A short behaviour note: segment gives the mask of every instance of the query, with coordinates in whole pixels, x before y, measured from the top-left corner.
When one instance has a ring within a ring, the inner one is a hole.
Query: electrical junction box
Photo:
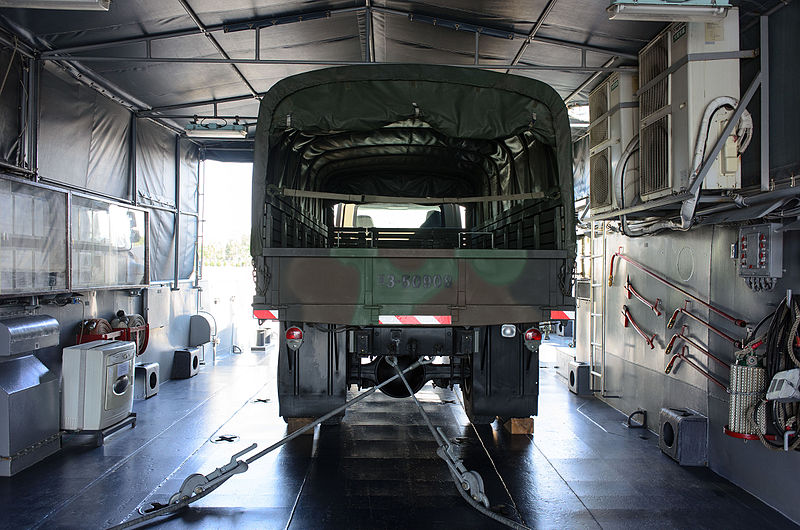
[[[708,153],[713,147],[733,113],[733,109],[723,108],[711,115],[709,128],[700,130],[706,108],[715,98],[726,96],[739,100],[740,75],[738,58],[709,60],[704,54],[739,52],[739,18],[737,9],[730,9],[725,19],[713,23],[691,22],[672,23],[639,53],[640,173],[640,195],[643,202],[686,191],[694,172],[695,147],[697,142],[705,142],[703,152]],[[741,172],[735,140],[729,137],[721,154],[713,163],[703,182],[703,189],[737,189],[741,187]]]
[[[771,401],[784,402],[782,403],[800,401],[800,367],[795,369],[778,372],[773,378],[767,391],[766,398]]]
[[[783,274],[783,235],[780,223],[768,223],[758,225],[744,226],[740,228],[738,244],[738,266],[739,276],[743,278],[781,278]]]

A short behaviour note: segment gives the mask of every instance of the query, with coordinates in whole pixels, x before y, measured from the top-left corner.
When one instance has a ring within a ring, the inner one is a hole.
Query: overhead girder
[[[367,5],[357,7],[291,14],[275,17],[246,20],[205,27],[204,31],[198,28],[153,34],[130,38],[107,41],[49,50],[42,53],[43,58],[55,56],[72,55],[92,50],[105,49],[158,40],[195,35],[205,35],[216,32],[258,31],[274,26],[297,23],[349,13],[365,13],[370,12],[407,17],[412,21],[431,24],[437,27],[458,31],[474,32],[484,36],[514,40],[519,38],[528,44],[533,41],[551,45],[576,49],[634,60],[638,58],[636,54],[628,53],[623,51],[541,36],[536,34],[539,28],[534,27],[533,35],[473,24],[463,20],[446,18],[404,10]],[[537,22],[538,27],[553,7],[549,6]]]

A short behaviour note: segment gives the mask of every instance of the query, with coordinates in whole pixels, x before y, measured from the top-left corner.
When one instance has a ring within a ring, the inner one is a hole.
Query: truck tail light
[[[530,328],[524,332],[524,344],[527,349],[533,352],[537,351],[540,343],[542,339],[542,335],[540,331],[536,328]]]
[[[297,350],[302,345],[303,339],[303,332],[300,328],[296,327],[292,327],[287,329],[285,334],[286,342],[288,347],[293,350]]]
[[[538,329],[534,328],[529,328],[525,333],[525,341],[541,341],[542,337],[541,333]]]

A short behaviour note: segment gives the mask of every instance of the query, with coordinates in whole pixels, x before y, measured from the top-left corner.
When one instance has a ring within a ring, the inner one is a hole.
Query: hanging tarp
[[[154,205],[171,208],[176,208],[175,169],[175,134],[164,127],[147,120],[137,120],[136,176],[138,200],[141,205]]]
[[[155,209],[151,210],[149,224],[150,229],[149,252],[150,282],[162,281],[170,281],[174,279],[174,255],[175,213]]]
[[[326,69],[291,77],[275,85],[262,100],[256,137],[253,185],[253,219],[261,218],[269,187],[344,193],[368,193],[377,195],[449,197],[542,192],[567,204],[572,204],[572,143],[566,107],[553,88],[534,80],[485,71],[421,65],[386,66],[372,65]],[[324,224],[324,206],[321,200],[300,199],[303,212]],[[499,209],[483,204],[477,218],[485,220]],[[256,232],[250,246],[255,256],[261,251],[261,239]],[[571,225],[571,215],[564,221]]]
[[[188,279],[192,278],[195,268],[196,246],[198,230],[198,221],[197,217],[186,215],[180,215],[180,247],[179,274],[179,279]]]
[[[180,207],[182,212],[198,213],[199,173],[200,151],[197,145],[187,140],[181,140],[181,162],[180,171],[181,193],[181,202]]]
[[[0,86],[0,159],[8,163],[17,164],[16,156],[19,145],[18,140],[20,136],[20,116],[19,109],[21,105],[21,83],[22,67],[19,55],[7,49],[0,49],[0,74],[2,82]]]
[[[123,199],[129,198],[129,148],[130,114],[128,110],[91,89],[55,67],[46,67],[41,77],[40,115],[38,145],[38,163],[40,175],[47,179],[81,189]]]

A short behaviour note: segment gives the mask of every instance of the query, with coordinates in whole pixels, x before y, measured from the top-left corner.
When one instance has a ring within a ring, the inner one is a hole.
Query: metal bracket
[[[646,429],[647,423],[647,411],[639,409],[628,415],[625,425],[626,427],[631,429],[638,428]],[[639,414],[642,418],[640,423],[636,424],[633,423],[633,418]]]
[[[651,349],[654,349],[654,341],[657,335],[658,334],[654,334],[650,338],[637,323],[634,319],[627,306],[623,305],[622,315],[624,316],[625,320],[624,327],[628,327],[629,323],[631,324],[640,336],[644,339]]]
[[[660,298],[655,299],[657,300],[653,304],[637,291],[635,289],[630,281],[629,275],[626,280],[625,288],[627,292],[627,298],[631,299],[632,296],[635,297],[645,305],[651,309],[657,316],[661,316],[661,311],[657,308],[661,302]]]

